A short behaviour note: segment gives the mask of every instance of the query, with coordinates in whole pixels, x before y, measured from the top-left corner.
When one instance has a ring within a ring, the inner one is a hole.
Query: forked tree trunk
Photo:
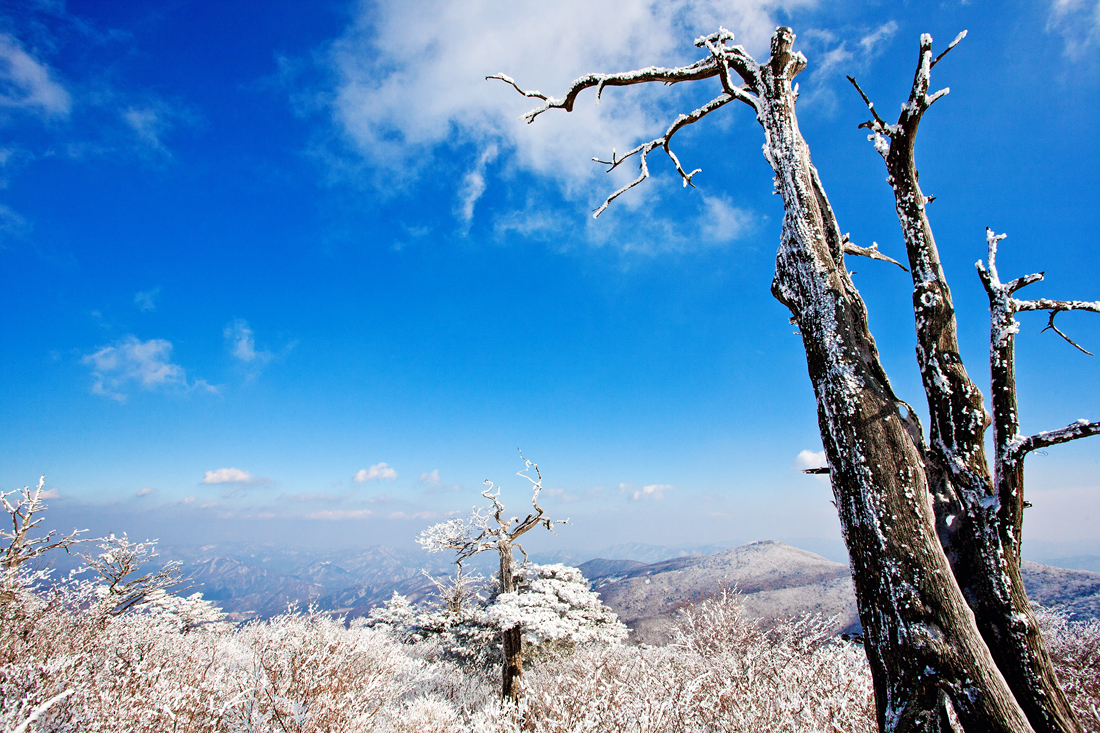
[[[838,510],[850,556],[858,603],[875,689],[880,731],[940,731],[949,729],[953,713],[965,731],[1028,731],[1032,729],[989,653],[938,541],[916,418],[892,391],[868,328],[866,308],[844,267],[842,236],[796,122],[791,79],[805,67],[804,58],[791,52],[794,33],[781,27],[772,38],[771,59],[760,67],[759,120],[766,133],[765,152],[776,174],[776,189],[784,199],[785,214],[773,288],[774,295],[790,309],[802,335],[810,376],[818,402],[818,417]]]
[[[885,160],[906,245],[914,286],[912,296],[917,338],[917,359],[930,413],[926,471],[933,498],[937,533],[963,595],[975,615],[978,628],[1013,695],[1038,733],[1081,733],[1081,729],[1056,678],[1020,576],[1019,524],[1022,519],[1023,492],[996,491],[985,452],[984,437],[990,422],[980,390],[969,377],[960,357],[955,312],[926,209],[928,201],[919,186],[914,154],[915,141],[922,114],[946,91],[929,96],[932,38],[926,34],[921,39],[920,54],[911,92],[896,125],[886,126],[879,119],[865,124],[877,135],[876,147]],[[1002,398],[994,387],[994,402]],[[994,385],[998,382],[994,364]]]
[[[502,697],[507,700],[519,701],[523,671],[522,658],[522,629],[518,625],[502,631]],[[500,593],[514,593],[513,562],[512,548],[509,543],[501,542],[497,546],[500,554]]]

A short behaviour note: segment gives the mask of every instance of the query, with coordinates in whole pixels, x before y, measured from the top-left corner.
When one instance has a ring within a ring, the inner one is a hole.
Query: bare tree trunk
[[[803,57],[791,53],[794,33],[783,27],[773,36],[771,60],[761,67],[759,120],[766,132],[765,152],[776,174],[776,189],[784,198],[785,216],[772,293],[789,307],[802,334],[836,501],[851,561],[858,603],[875,685],[879,728],[883,731],[942,731],[947,723],[947,701],[966,731],[1025,731],[1032,730],[983,642],[936,536],[917,421],[906,405],[893,394],[868,327],[866,309],[844,266],[842,236],[796,122],[791,79],[806,65]]]
[[[836,502],[850,556],[858,605],[874,682],[880,731],[919,731],[1024,732],[1033,730],[992,658],[937,537],[929,482],[944,483],[945,469],[925,465],[926,451],[917,417],[892,391],[868,327],[866,307],[844,267],[844,251],[885,259],[868,249],[854,247],[843,238],[796,122],[793,78],[805,68],[805,57],[791,52],[794,35],[789,28],[778,28],[772,39],[771,57],[764,65],[755,62],[725,29],[695,41],[711,55],[690,65],[671,69],[653,67],[615,74],[589,74],[576,80],[562,99],[526,90],[502,73],[493,77],[544,103],[523,117],[529,122],[550,109],[572,110],[578,94],[585,89],[655,82],[673,83],[718,77],[723,93],[691,113],[679,115],[662,136],[606,161],[609,171],[637,156],[641,175],[610,195],[596,213],[649,176],[646,155],[660,147],[667,153],[687,186],[698,171],[686,171],[669,147],[674,133],[736,99],[752,107],[765,133],[764,153],[775,173],[775,190],[783,197],[785,214],[772,291],[790,310],[802,336]]]
[[[502,631],[502,697],[507,700],[518,701],[521,693],[521,684],[523,672],[522,659],[522,630],[518,625]],[[513,560],[511,543],[499,542],[498,547],[500,555],[500,593],[514,593]]]
[[[1019,510],[998,498],[985,452],[984,433],[990,423],[981,392],[970,378],[959,355],[955,311],[926,210],[929,200],[920,189],[914,155],[915,140],[922,114],[947,91],[928,95],[931,67],[963,37],[962,33],[936,60],[931,56],[932,38],[926,34],[921,39],[920,54],[911,93],[896,125],[886,126],[871,107],[875,120],[865,124],[875,133],[876,148],[885,160],[906,245],[914,286],[912,297],[917,337],[917,357],[930,414],[926,469],[935,512],[937,534],[954,574],[994,660],[1034,729],[1040,733],[1081,733],[1081,729],[1056,678],[1025,591],[1019,567],[1019,534],[1012,529],[1022,517],[1022,495],[1018,496]]]

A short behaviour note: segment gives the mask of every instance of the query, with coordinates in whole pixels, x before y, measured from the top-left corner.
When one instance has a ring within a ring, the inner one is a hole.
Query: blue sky
[[[747,110],[728,107],[680,134],[676,148],[699,188],[682,189],[668,160],[651,157],[653,176],[593,221],[591,211],[633,171],[607,175],[591,159],[631,148],[716,93],[712,85],[618,89],[527,126],[517,119],[532,103],[487,75],[505,71],[525,87],[558,94],[581,73],[691,62],[694,37],[726,26],[761,60],[775,25],[792,25],[810,65],[800,80],[799,121],[842,225],[855,242],[904,258],[883,162],[857,127],[867,115],[843,75],[853,74],[883,112],[905,100],[923,31],[941,48],[964,28],[970,34],[934,72],[933,85],[952,89],[924,118],[917,160],[959,315],[963,357],[979,384],[987,383],[988,305],[972,265],[985,256],[984,227],[1008,233],[998,263],[1004,277],[1047,271],[1029,295],[1099,300],[1100,5],[1094,0],[1039,2],[854,3],[807,0],[557,2],[72,2],[3,4],[0,49],[0,480],[7,490],[47,476],[54,520],[182,542],[227,538],[407,545],[422,527],[479,502],[482,479],[501,481],[510,506],[526,501],[517,446],[544,469],[548,512],[574,524],[536,547],[598,548],[617,542],[681,544],[783,539],[833,548],[840,537],[827,483],[797,472],[821,446],[801,344],[769,291],[782,212],[760,150],[763,135]],[[1100,444],[1094,438],[1029,458],[1027,538],[1068,552],[1100,552]],[[1023,315],[1018,364],[1023,423],[1029,433],[1100,415],[1100,364],[1046,332],[1042,315]],[[852,262],[895,389],[921,407],[907,275],[888,264]],[[1059,324],[1089,350],[1100,351],[1100,318],[1064,313]]]

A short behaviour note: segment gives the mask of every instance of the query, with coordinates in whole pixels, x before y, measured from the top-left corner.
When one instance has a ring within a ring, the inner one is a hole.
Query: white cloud
[[[460,192],[460,204],[458,208],[458,216],[463,223],[468,226],[473,219],[474,207],[486,188],[485,171],[488,164],[496,159],[498,152],[498,146],[494,143],[490,143],[480,154],[474,166],[464,177]]]
[[[72,99],[68,91],[54,78],[54,74],[48,66],[28,53],[16,38],[6,33],[0,33],[0,107],[28,109],[47,117],[67,117],[71,109]]]
[[[356,482],[360,483],[380,479],[395,480],[398,472],[383,462],[374,465],[367,469],[361,469],[353,477]]]
[[[440,477],[438,469],[435,469],[429,473],[422,473],[418,479],[420,483],[436,487],[442,486],[442,481]]]
[[[815,452],[805,449],[797,455],[792,463],[792,467],[797,470],[802,471],[808,469],[824,467],[828,465],[825,453],[824,451]],[[828,474],[814,474],[810,476],[822,484],[830,484],[830,478]]]
[[[590,158],[629,148],[645,137],[656,137],[686,106],[684,89],[654,87],[638,94],[628,90],[608,90],[603,107],[596,107],[591,91],[583,96],[572,114],[549,114],[530,127],[516,119],[538,101],[524,98],[500,81],[486,81],[484,76],[504,71],[525,88],[560,94],[575,77],[594,71],[622,71],[655,64],[689,63],[701,57],[693,39],[725,24],[752,53],[766,57],[768,40],[777,24],[776,11],[813,5],[817,0],[743,0],[734,4],[717,0],[672,0],[664,2],[565,0],[549,3],[532,0],[503,3],[440,2],[433,0],[384,0],[363,5],[350,27],[328,50],[327,61],[335,79],[327,98],[334,126],[358,156],[387,172],[381,175],[388,185],[415,177],[417,167],[431,167],[437,146],[474,146],[484,153],[496,144],[506,159],[500,165],[520,167],[556,181],[569,198],[592,199],[596,176],[605,188],[636,174],[625,169],[609,182]],[[473,215],[473,206],[485,185],[484,174],[476,165],[459,191],[455,209],[460,219]]]
[[[323,492],[307,492],[289,495],[280,496],[279,498],[299,502],[323,501],[326,502],[339,502],[349,498],[353,495],[354,491],[350,491],[344,494],[336,495]]]
[[[229,483],[250,484],[262,482],[262,479],[252,476],[249,472],[235,468],[221,468],[216,470],[206,471],[202,480],[202,484],[216,484]]]
[[[703,245],[726,244],[739,238],[752,228],[755,222],[752,212],[733,206],[727,196],[711,196],[703,194],[704,205],[700,217],[700,238]]]
[[[664,492],[672,490],[678,487],[672,485],[660,484],[645,485],[641,489],[633,491],[631,498],[636,501],[646,499],[660,500],[664,498]]]
[[[136,492],[137,497],[147,496],[156,493],[156,489],[148,487],[145,487]]]
[[[1046,31],[1057,33],[1063,37],[1065,55],[1072,58],[1080,57],[1095,47],[1100,39],[1100,0],[1053,0],[1048,16]]]
[[[160,286],[149,290],[136,293],[134,300],[136,306],[143,312],[150,312],[156,310],[156,305],[155,301],[160,291]]]
[[[218,389],[202,380],[188,382],[184,368],[171,362],[172,343],[163,339],[140,340],[135,336],[129,335],[114,344],[102,347],[97,352],[82,357],[81,362],[91,367],[94,380],[92,392],[123,402],[127,399],[126,389],[133,384],[146,391],[165,390],[200,390],[217,394]]]
[[[185,505],[189,505],[195,502],[195,496],[187,496],[180,501],[180,504]]]
[[[50,489],[44,490],[40,493],[40,497],[44,499],[55,499],[60,498],[60,494],[58,488],[52,488]]]
[[[223,334],[229,345],[231,353],[238,359],[246,363],[257,362],[261,364],[271,360],[273,356],[269,351],[256,351],[253,331],[245,319],[236,319],[224,328]]]
[[[158,102],[150,105],[130,106],[120,111],[121,118],[136,136],[141,144],[148,149],[152,150],[167,156],[172,155],[163,142],[163,136],[173,125],[173,114],[169,106],[162,102]]]
[[[848,84],[845,75],[850,74],[858,75],[869,66],[871,61],[882,53],[886,44],[898,31],[897,23],[891,20],[863,34],[855,43],[856,51],[849,50],[847,40],[837,41],[836,35],[828,31],[810,31],[802,35],[810,54],[810,63],[798,103],[803,107],[812,106],[820,109],[827,113],[832,113],[839,107],[838,89],[842,89],[858,102],[858,98]]]
[[[859,44],[864,53],[869,56],[877,55],[877,50],[882,42],[887,41],[892,38],[898,29],[898,25],[895,21],[891,20],[861,38]]]
[[[827,465],[826,455],[824,451],[815,452],[805,449],[798,453],[792,464],[795,469],[800,470],[823,467]]]
[[[307,515],[308,519],[331,520],[361,519],[373,516],[373,511],[366,509],[360,509],[356,510],[325,510],[313,512]]]

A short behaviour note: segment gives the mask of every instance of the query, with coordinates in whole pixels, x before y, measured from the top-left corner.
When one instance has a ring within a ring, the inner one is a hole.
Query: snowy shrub
[[[1036,615],[1061,684],[1075,712],[1085,729],[1094,733],[1100,733],[1100,620],[1072,621],[1068,612],[1036,606]]]
[[[627,637],[628,629],[588,586],[588,582],[579,569],[560,564],[542,565],[530,563],[518,568],[514,577],[515,591],[496,595],[491,600],[485,611],[486,619],[496,628],[503,629],[520,626],[525,644],[537,646],[563,642],[569,645],[581,643],[619,644]]]
[[[673,732],[702,731],[875,731],[873,690],[863,648],[826,638],[827,621],[810,617],[781,624],[765,632],[746,617],[735,594],[725,593],[684,610],[677,622],[677,641],[667,648],[583,646],[552,664],[542,664],[530,673],[525,691],[528,721],[534,721],[535,730],[560,732],[603,731]]]

